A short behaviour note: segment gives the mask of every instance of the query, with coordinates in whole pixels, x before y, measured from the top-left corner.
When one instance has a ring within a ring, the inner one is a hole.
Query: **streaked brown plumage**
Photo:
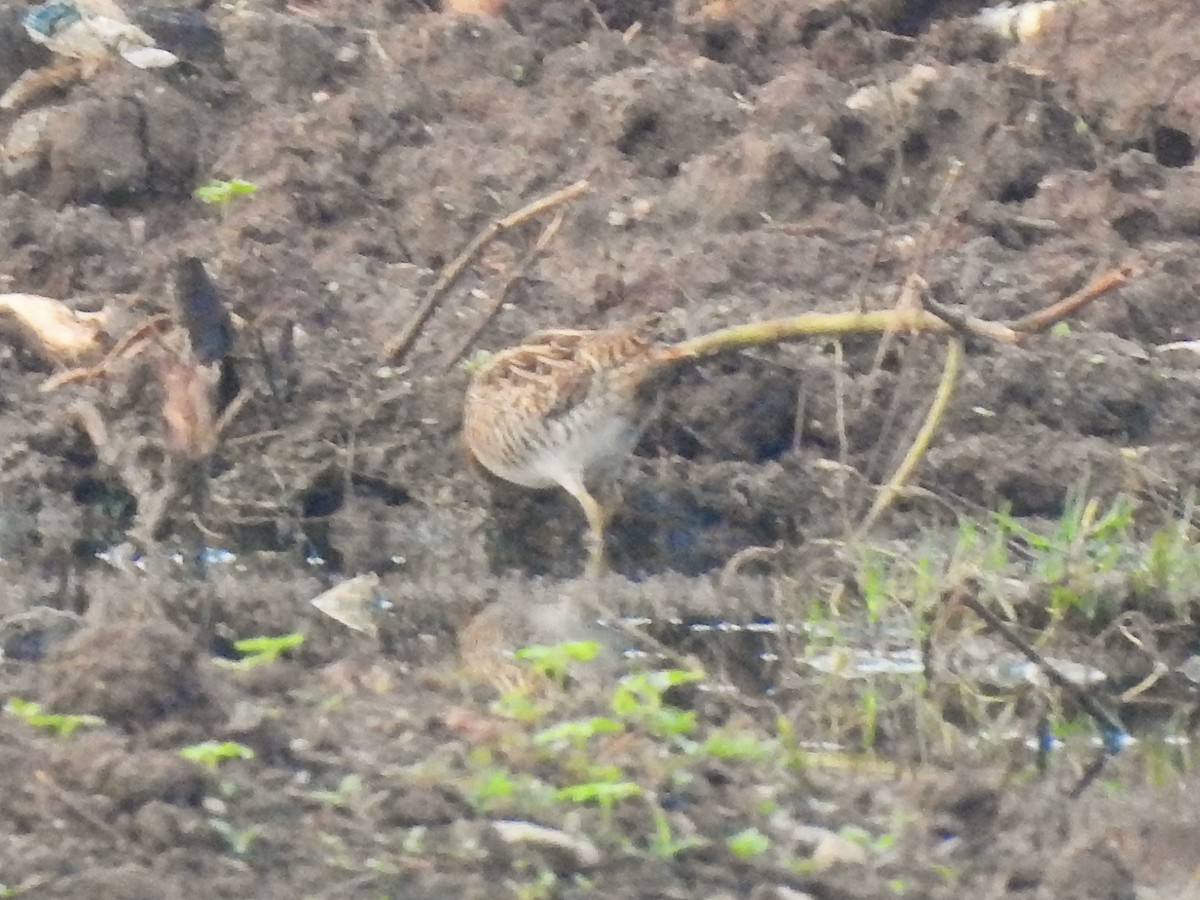
[[[594,575],[603,569],[606,512],[589,488],[613,477],[638,440],[657,403],[657,377],[681,357],[679,352],[652,339],[649,324],[635,327],[598,331],[553,330],[536,333],[519,346],[496,353],[477,370],[467,391],[464,413],[464,436],[468,451],[480,465],[502,479],[528,488],[562,487],[578,501],[587,517],[590,538],[588,572]]]

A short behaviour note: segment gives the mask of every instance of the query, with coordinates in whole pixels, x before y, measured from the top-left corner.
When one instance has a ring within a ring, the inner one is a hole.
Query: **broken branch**
[[[1027,335],[1043,331],[1109,292],[1127,283],[1140,270],[1133,266],[1125,266],[1104,274],[1080,291],[1011,324],[992,322],[949,310],[926,299],[922,301],[929,309],[897,309],[836,313],[804,313],[797,316],[728,327],[678,343],[671,348],[670,358],[698,357],[724,351],[771,344],[823,335],[838,335],[906,330],[939,333],[956,331],[1003,343],[1017,343]]]

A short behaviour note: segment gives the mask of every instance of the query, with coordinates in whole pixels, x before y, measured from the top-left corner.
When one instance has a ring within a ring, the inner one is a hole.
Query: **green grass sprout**
[[[179,752],[180,756],[214,770],[223,762],[232,759],[252,759],[256,755],[251,748],[236,742],[206,741],[182,748]]]
[[[67,738],[82,726],[98,726],[104,724],[104,719],[98,716],[83,714],[64,714],[46,713],[38,703],[14,697],[9,699],[4,707],[6,712],[16,716],[32,727],[51,730],[57,738]]]
[[[194,198],[208,205],[217,207],[220,211],[222,219],[226,218],[233,202],[238,198],[252,195],[259,190],[258,186],[251,182],[236,178],[229,180],[213,180],[197,188],[193,192]]]
[[[299,632],[275,637],[260,637],[243,639],[234,642],[234,649],[243,654],[242,658],[235,660],[217,659],[218,664],[226,668],[244,670],[275,662],[281,654],[302,644],[305,636]]]

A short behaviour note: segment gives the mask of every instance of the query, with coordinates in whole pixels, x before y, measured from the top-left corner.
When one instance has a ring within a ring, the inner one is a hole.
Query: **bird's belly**
[[[643,429],[643,422],[626,415],[614,415],[609,412],[590,417],[582,408],[572,415],[543,423],[540,434],[530,435],[527,444],[511,461],[497,461],[496,465],[484,464],[502,478],[519,485],[531,488],[548,488],[581,478],[585,481],[602,480],[612,476],[634,449]]]

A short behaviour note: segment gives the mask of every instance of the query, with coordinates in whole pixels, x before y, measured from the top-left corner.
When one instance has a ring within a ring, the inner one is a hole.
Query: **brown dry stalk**
[[[1059,321],[1073,314],[1105,294],[1124,285],[1143,271],[1142,265],[1130,264],[1105,272],[1079,291],[1051,305],[1011,323],[1010,328],[1025,335],[1046,330]]]
[[[40,385],[39,390],[43,392],[50,392],[68,384],[105,377],[113,363],[123,358],[135,356],[153,342],[160,338],[173,323],[167,314],[157,314],[149,317],[137,326],[128,330],[97,365],[70,369],[53,375]]]
[[[421,300],[416,310],[399,333],[384,346],[383,357],[398,365],[415,340],[421,329],[440,301],[466,269],[477,257],[483,249],[501,234],[549,210],[572,200],[590,190],[590,184],[584,179],[545,196],[502,218],[494,220],[475,236],[455,259],[445,267]]]
[[[485,311],[483,315],[476,325],[451,353],[447,354],[442,363],[443,371],[451,369],[466,352],[505,302],[518,281],[520,281],[533,263],[547,248],[560,229],[565,217],[565,210],[559,209],[553,218],[542,231],[534,245],[518,262],[511,270],[503,285]]]
[[[199,460],[208,457],[217,447],[217,435],[212,398],[212,377],[208,371],[187,361],[171,360],[160,366],[159,377],[163,393],[162,410],[167,449],[171,454],[190,460]]]

